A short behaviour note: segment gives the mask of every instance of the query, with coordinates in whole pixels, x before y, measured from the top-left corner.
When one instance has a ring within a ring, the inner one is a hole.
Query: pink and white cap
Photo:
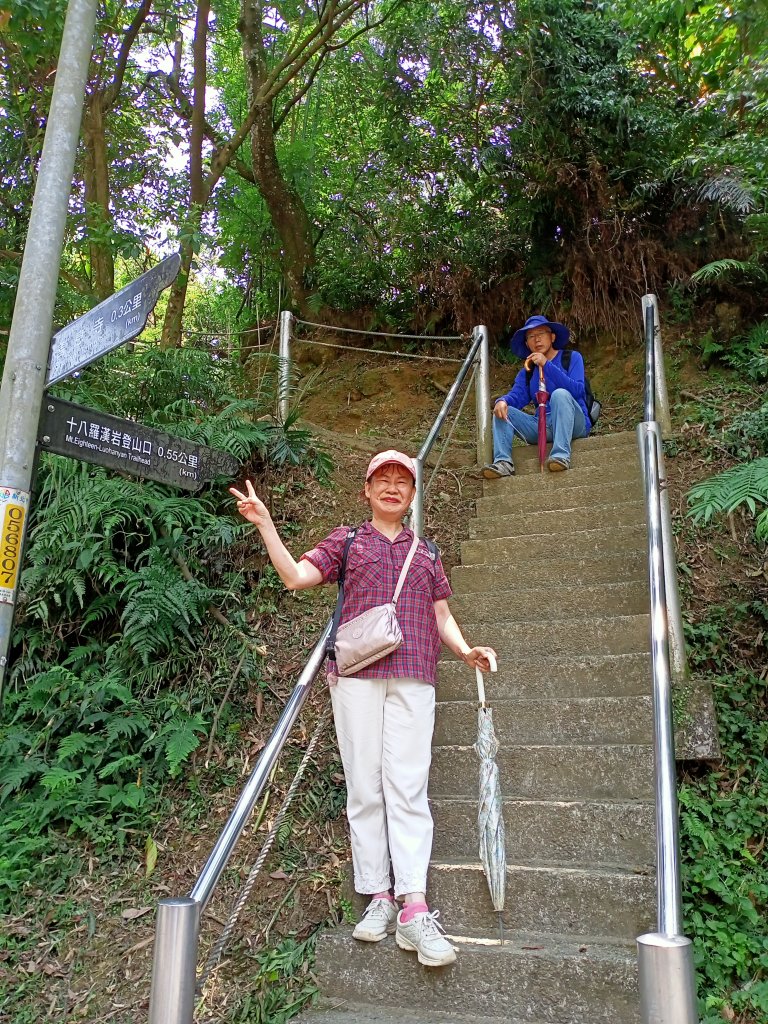
[[[416,470],[414,462],[411,458],[403,453],[396,450],[387,450],[374,456],[369,463],[366,473],[366,483],[375,472],[383,466],[391,464],[396,464],[401,466],[407,470],[413,477],[416,481]]]

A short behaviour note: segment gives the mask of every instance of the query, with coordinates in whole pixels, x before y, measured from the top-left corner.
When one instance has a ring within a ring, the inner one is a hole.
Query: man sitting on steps
[[[532,373],[523,368],[518,372],[511,390],[495,402],[493,413],[494,462],[483,469],[483,475],[489,479],[512,476],[515,471],[512,459],[512,442],[516,433],[528,444],[536,444],[538,437],[537,416],[521,411],[532,402],[536,405],[536,393],[539,388],[539,367],[543,367],[546,387],[550,397],[546,407],[547,440],[554,442],[547,464],[550,471],[563,471],[570,467],[572,439],[588,436],[591,426],[586,401],[584,362],[580,354],[571,350],[567,368],[563,364],[563,350],[567,345],[570,333],[568,328],[541,315],[533,315],[512,336],[509,347],[522,358],[530,357]]]

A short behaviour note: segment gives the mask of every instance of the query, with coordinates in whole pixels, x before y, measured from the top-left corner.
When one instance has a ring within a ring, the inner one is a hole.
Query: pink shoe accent
[[[424,903],[415,903],[405,905],[399,916],[399,919],[402,924],[406,924],[412,920],[418,913],[428,913],[428,906]]]
[[[383,899],[387,900],[390,902],[394,903],[394,899],[391,890],[380,892],[372,895],[370,900]]]

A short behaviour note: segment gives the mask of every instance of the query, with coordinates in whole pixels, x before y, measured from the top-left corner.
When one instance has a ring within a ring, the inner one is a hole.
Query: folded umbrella
[[[505,901],[506,869],[505,838],[499,772],[495,759],[499,746],[494,730],[492,709],[486,705],[484,683],[482,673],[476,668],[479,707],[478,712],[478,737],[474,748],[480,760],[479,781],[478,828],[479,836],[479,854],[486,878],[493,906],[498,915],[500,942],[504,942],[502,913]],[[496,671],[495,659],[491,659],[491,671]]]
[[[539,386],[535,396],[537,401],[538,433],[538,450],[540,466],[540,472],[544,473],[544,467],[546,460],[546,447],[547,443],[546,430],[546,405],[550,396],[546,388],[544,372],[543,367],[538,366],[539,378]],[[526,370],[531,370],[530,356],[524,363]]]

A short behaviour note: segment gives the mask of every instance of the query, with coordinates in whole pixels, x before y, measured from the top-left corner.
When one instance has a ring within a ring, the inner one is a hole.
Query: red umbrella
[[[549,398],[549,394],[546,388],[543,366],[538,366],[539,378],[539,386],[535,396],[537,402],[538,424],[538,449],[540,465],[540,470],[543,474],[546,458],[546,447],[547,443],[546,432],[546,405]],[[530,356],[525,362],[525,369],[531,370]]]

